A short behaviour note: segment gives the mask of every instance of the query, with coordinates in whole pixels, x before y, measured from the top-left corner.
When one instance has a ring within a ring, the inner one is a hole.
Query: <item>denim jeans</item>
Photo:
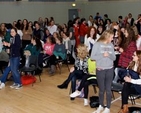
[[[1,78],[1,82],[4,83],[5,83],[9,73],[11,71],[11,67],[9,66],[7,67],[6,67],[3,74]]]
[[[14,79],[14,83],[21,84],[20,74],[18,70],[19,70],[20,58],[21,57],[14,57],[10,58],[10,65],[12,74]]]
[[[82,70],[75,70],[71,73],[70,74],[66,81],[65,80],[66,84],[70,84],[69,83],[71,80],[71,84],[72,94],[75,90],[76,86],[76,80],[78,79],[82,79],[84,74]]]

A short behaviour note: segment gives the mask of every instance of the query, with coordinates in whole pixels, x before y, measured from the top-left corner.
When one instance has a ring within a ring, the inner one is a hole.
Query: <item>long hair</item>
[[[41,41],[40,40],[38,37],[33,36],[32,39],[35,40],[36,44],[36,48],[37,52],[39,49],[42,50],[43,50]]]
[[[107,41],[107,39],[111,36],[109,35],[114,35],[114,32],[111,30],[105,30],[102,34],[101,36],[98,40],[98,42],[102,42]]]
[[[138,66],[137,71],[140,75],[141,73],[141,50],[137,50],[136,53],[136,54],[138,58]],[[131,61],[128,67],[128,68],[133,70],[133,69],[135,65],[135,61]]]
[[[26,25],[25,29],[27,32],[29,25],[28,24],[28,20],[26,19],[24,19],[23,22],[26,21]],[[22,31],[24,28],[24,24],[22,22],[21,29]]]
[[[126,49],[131,42],[134,41],[135,43],[136,39],[136,38],[134,30],[131,28],[126,28],[125,30],[127,31],[128,35],[128,37],[124,37],[124,40],[120,42],[122,43],[120,44],[123,49],[126,50]]]
[[[88,37],[90,37],[90,33],[92,28],[93,28],[95,32],[92,38],[95,40],[96,40],[97,36],[96,38],[97,32],[97,31],[95,27],[92,26],[88,28],[87,38]]]

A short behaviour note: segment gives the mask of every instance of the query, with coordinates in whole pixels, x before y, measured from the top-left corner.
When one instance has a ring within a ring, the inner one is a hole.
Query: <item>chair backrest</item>
[[[119,81],[120,77],[118,76],[118,72],[120,69],[119,68],[115,68],[115,75],[112,82],[112,90],[117,91],[121,91],[123,87],[123,84],[120,82]]]
[[[32,55],[31,56],[27,56],[26,59],[25,67],[29,67],[33,66],[38,67],[38,56]]]
[[[89,58],[88,61],[88,73],[92,75],[96,75],[96,61],[94,61]]]

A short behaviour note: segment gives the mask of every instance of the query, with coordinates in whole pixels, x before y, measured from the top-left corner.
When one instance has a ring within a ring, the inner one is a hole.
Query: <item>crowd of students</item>
[[[24,59],[26,55],[30,55],[39,56],[39,54],[42,54],[43,66],[49,65],[49,74],[54,76],[56,67],[56,61],[61,59],[66,60],[68,53],[71,57],[71,61],[73,59],[75,60],[74,65],[75,66],[70,69],[70,73],[68,77],[62,84],[57,87],[61,89],[66,88],[71,80],[72,93],[70,96],[72,101],[76,97],[80,95],[81,88],[84,88],[84,105],[88,105],[88,85],[93,82],[97,82],[99,89],[99,100],[100,104],[98,108],[94,113],[110,113],[111,101],[111,85],[114,75],[114,70],[117,66],[119,69],[125,69],[129,67],[140,75],[140,58],[141,38],[140,34],[141,14],[139,14],[137,20],[134,21],[131,12],[124,20],[121,15],[118,17],[118,21],[116,22],[111,21],[111,20],[106,13],[103,20],[98,12],[94,18],[91,14],[88,21],[84,18],[80,18],[78,17],[73,20],[69,20],[67,24],[59,25],[55,25],[55,21],[53,17],[49,18],[51,19],[46,18],[43,20],[40,16],[39,20],[33,23],[28,21],[27,19],[14,21],[12,25],[7,24],[3,23],[0,26],[0,58],[3,56],[8,59],[0,59],[1,65],[0,66],[1,70],[4,65],[8,66],[5,69],[1,79],[0,89],[4,88],[7,77],[11,70],[14,82],[11,88],[20,89],[22,85],[19,72],[17,71],[21,62],[24,66],[25,61]],[[122,100],[122,106],[121,113],[128,113],[127,104],[127,99],[129,92],[124,93],[129,82],[133,84],[137,81],[136,84],[140,84],[140,78],[139,80],[134,80],[131,78],[125,76],[124,81],[125,79],[122,97],[127,97]],[[80,87],[75,92],[76,82],[77,79],[81,79]],[[88,81],[89,76],[96,76],[96,81]],[[104,95],[106,93],[106,106],[104,109]],[[91,69],[93,69],[94,74],[90,74],[89,70]],[[118,64],[115,64],[114,60],[117,60]],[[96,70],[95,68],[95,64],[96,62]],[[22,61],[19,60],[22,59]]]

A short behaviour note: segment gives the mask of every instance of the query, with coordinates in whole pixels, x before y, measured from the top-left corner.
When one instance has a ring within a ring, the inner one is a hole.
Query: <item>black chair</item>
[[[118,93],[122,91],[123,85],[120,81],[120,77],[118,75],[118,68],[116,68],[115,71],[115,76],[112,82],[111,90],[113,99],[115,99],[114,92],[118,92]]]
[[[41,70],[41,68],[38,64],[38,56],[30,55],[32,56],[27,57],[26,60],[25,66],[22,67],[18,70],[21,72],[30,73],[34,76],[35,76],[35,72],[39,69]],[[41,83],[41,76],[40,78],[41,74],[42,73],[38,73],[39,79]],[[33,82],[32,85],[33,87]]]
[[[135,102],[135,100],[141,98],[141,95],[131,94],[130,93],[129,98],[131,101],[132,105],[139,104]],[[139,105],[141,105],[140,103]]]

